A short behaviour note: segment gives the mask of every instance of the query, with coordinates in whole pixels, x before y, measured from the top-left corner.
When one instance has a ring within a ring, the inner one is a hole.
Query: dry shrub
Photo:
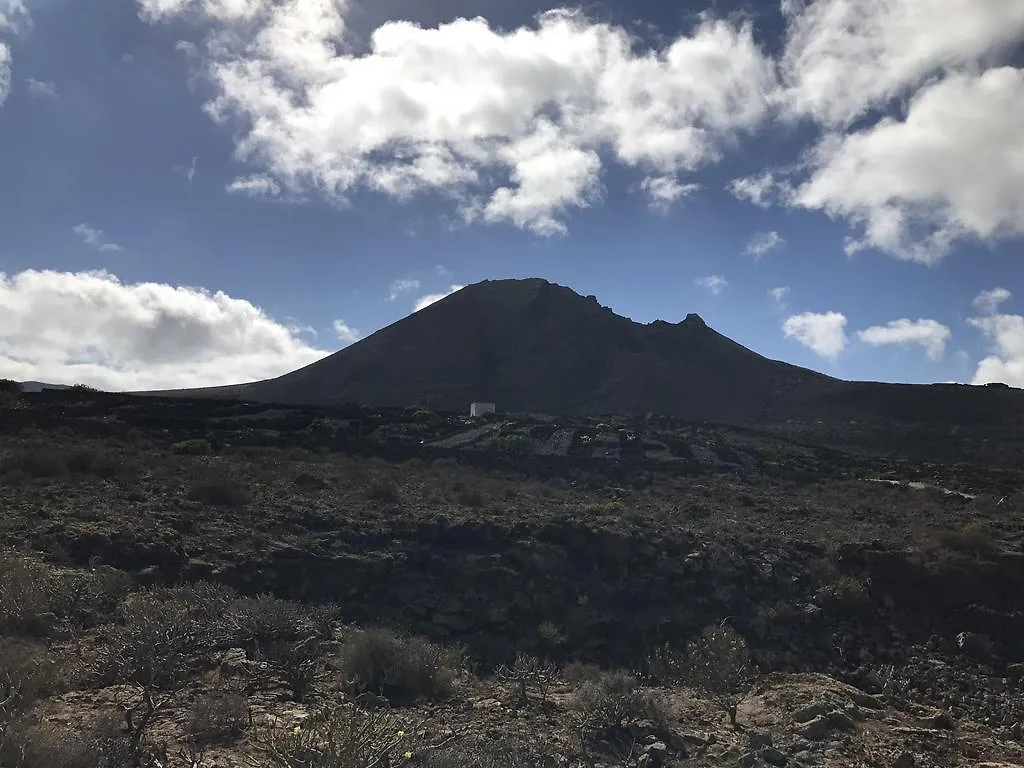
[[[598,677],[583,682],[573,696],[571,704],[585,728],[601,731],[609,731],[619,729],[630,722],[649,721],[659,724],[666,720],[667,715],[664,703],[650,692],[642,689],[634,676],[621,671],[601,673]]]
[[[117,604],[128,591],[132,583],[127,574],[112,568],[100,569],[90,572],[60,570],[23,554],[11,552],[0,552],[0,631],[40,636],[52,636],[66,627],[90,627],[113,612]]]
[[[497,668],[495,675],[498,681],[510,686],[510,692],[516,704],[523,705],[529,704],[530,700],[529,694],[532,689],[538,692],[542,699],[546,699],[548,688],[555,679],[557,674],[557,668],[552,664],[544,662],[535,657],[524,654],[517,654],[515,661],[512,665],[502,665]]]
[[[355,691],[379,694],[394,702],[410,702],[421,698],[432,699],[444,699],[453,695],[466,665],[465,657],[460,650],[440,645],[421,637],[396,633],[386,629],[370,629],[357,632],[345,643],[341,651],[341,670],[347,682]]]
[[[49,479],[66,477],[70,472],[64,457],[60,452],[53,450],[34,449],[36,450],[24,450],[11,455],[4,463],[3,468],[7,471],[20,470],[35,478],[44,478]]]
[[[546,754],[540,745],[531,744],[522,739],[503,735],[496,737],[474,734],[438,749],[426,751],[423,756],[421,764],[431,768],[553,768],[561,764],[554,755]]]
[[[592,682],[600,679],[604,672],[598,665],[586,662],[575,661],[565,665],[562,671],[562,675],[567,682],[575,686],[579,686],[586,682]]]
[[[175,690],[215,647],[215,628],[201,603],[189,601],[160,590],[143,590],[129,596],[120,608],[120,623],[104,628],[102,635],[105,645],[94,671],[97,682],[110,684],[123,683],[133,685],[150,692]]]
[[[849,575],[843,575],[834,581],[819,588],[815,595],[815,600],[823,609],[840,614],[854,615],[868,612],[871,607],[871,599],[867,586],[861,581]]]
[[[57,692],[59,681],[58,669],[48,654],[46,646],[36,641],[27,641],[23,639],[10,637],[0,637],[0,701],[5,712],[9,715],[26,712],[30,710],[38,698],[49,696]]]
[[[104,746],[89,734],[82,734],[67,728],[41,722],[35,718],[23,717],[9,724],[7,730],[0,722],[0,764],[6,768],[95,768],[102,765],[122,765],[118,763],[105,762]]]
[[[310,635],[320,636],[325,629],[317,613],[298,603],[280,599],[270,595],[261,595],[254,598],[238,598],[227,606],[222,621],[231,644],[245,649],[250,658],[254,658],[271,645],[282,642],[295,641]]]
[[[236,742],[249,726],[251,721],[249,704],[246,698],[240,694],[228,691],[219,691],[203,695],[196,699],[192,706],[186,728],[189,738],[201,744],[230,744]]]
[[[400,491],[396,482],[390,478],[382,477],[378,477],[371,481],[366,488],[366,496],[368,500],[384,504],[395,504],[399,502],[400,498]]]
[[[975,520],[967,523],[958,530],[943,531],[935,535],[936,543],[948,550],[973,555],[977,557],[990,556],[996,553],[998,549],[990,525],[982,520]]]
[[[189,500],[216,506],[235,508],[242,508],[251,503],[252,498],[248,491],[229,481],[209,478],[201,478],[194,481],[187,490],[186,496]]]
[[[312,715],[300,726],[267,725],[253,729],[252,741],[262,758],[256,765],[278,768],[368,768],[401,764],[404,750],[404,732],[393,715],[383,710],[367,712],[350,705],[342,705],[322,709]]]
[[[483,492],[479,489],[475,487],[466,487],[456,492],[455,502],[461,506],[473,508],[480,508],[484,506],[485,502],[485,498]]]
[[[298,642],[273,642],[261,653],[261,658],[269,663],[271,668],[287,688],[294,702],[304,703],[322,675],[321,663],[323,655],[321,644],[316,637],[310,637]]]

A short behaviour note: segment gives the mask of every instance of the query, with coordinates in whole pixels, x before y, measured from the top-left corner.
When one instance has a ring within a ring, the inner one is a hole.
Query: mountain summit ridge
[[[414,405],[460,411],[473,401],[493,401],[503,410],[561,413],[662,412],[690,418],[747,421],[755,419],[768,401],[804,383],[831,381],[826,375],[763,357],[711,329],[699,315],[691,313],[675,324],[659,320],[644,324],[616,314],[593,296],[582,296],[569,288],[537,277],[519,280],[486,280],[466,287],[324,359],[276,379],[235,386],[195,391],[292,404],[326,405],[344,401],[381,405]]]
[[[659,320],[643,324],[617,314],[596,299],[540,278],[518,280],[486,280],[464,288],[315,363],[273,379],[224,387],[144,393],[197,397],[222,397],[294,405],[327,406],[350,403],[374,406],[412,406],[467,412],[472,401],[494,402],[499,411],[572,415],[661,413],[682,419],[742,425],[801,423],[832,434],[862,429],[869,423],[897,441],[927,425],[927,440],[985,423],[1004,432],[1024,428],[1024,394],[1021,390],[948,384],[899,384],[845,381],[758,354],[714,330],[694,312],[675,323]]]

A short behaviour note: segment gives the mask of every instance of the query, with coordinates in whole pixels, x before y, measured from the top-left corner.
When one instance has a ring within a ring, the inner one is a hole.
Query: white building
[[[496,407],[494,402],[473,402],[470,407],[470,417],[481,417],[487,414],[495,413]]]

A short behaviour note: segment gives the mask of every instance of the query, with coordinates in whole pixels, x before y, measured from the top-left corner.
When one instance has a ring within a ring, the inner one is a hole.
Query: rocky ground
[[[0,566],[0,765],[363,766],[377,765],[986,766],[1023,765],[1021,726],[1024,717],[1024,501],[1019,470],[845,453],[768,433],[704,425],[662,424],[656,455],[614,461],[524,454],[519,440],[463,453],[370,441],[342,442],[313,414],[264,414],[259,430],[226,423],[224,413],[183,414],[167,404],[106,404],[84,396],[21,409],[16,419],[0,418],[0,539],[6,548]],[[725,626],[735,638],[700,665],[703,632]],[[739,665],[744,672],[726,680],[706,673]],[[597,423],[573,427],[573,435],[609,432]],[[526,434],[539,425],[516,422],[503,434]],[[325,742],[343,745],[333,763],[323,754]],[[397,639],[363,631],[382,626],[398,632]]]

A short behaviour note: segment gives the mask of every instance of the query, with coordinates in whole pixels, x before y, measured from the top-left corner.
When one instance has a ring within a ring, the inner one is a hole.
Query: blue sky
[[[569,286],[638,321],[681,320],[689,311],[756,352],[848,379],[1024,383],[1024,59],[1024,3],[989,0],[714,2],[598,2],[581,7],[488,0],[0,0],[0,377],[86,383],[110,389],[229,383],[285,373],[384,327],[454,287],[486,279],[539,276]]]

